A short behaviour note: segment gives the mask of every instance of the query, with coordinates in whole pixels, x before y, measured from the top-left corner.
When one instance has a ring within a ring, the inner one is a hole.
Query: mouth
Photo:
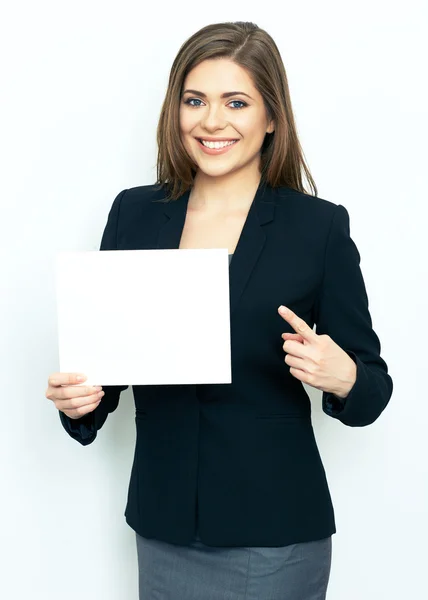
[[[222,139],[210,140],[203,138],[196,138],[203,151],[210,154],[215,154],[222,153],[228,150],[240,140],[236,139]]]

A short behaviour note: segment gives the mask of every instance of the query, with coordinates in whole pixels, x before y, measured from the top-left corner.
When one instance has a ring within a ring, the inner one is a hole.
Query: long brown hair
[[[202,61],[215,58],[228,58],[247,70],[264,100],[269,119],[274,119],[275,132],[266,134],[261,150],[261,179],[272,187],[287,186],[305,193],[309,193],[302,185],[302,170],[315,196],[317,196],[317,188],[304,159],[304,154],[298,138],[291,103],[286,72],[280,53],[273,39],[267,32],[250,22],[226,22],[206,26],[195,33],[182,45],[171,67],[168,86],[157,129],[158,156],[157,161],[157,184],[167,188],[169,199],[175,200],[192,186],[196,172],[195,165],[187,153],[181,140],[179,118],[180,105],[184,82],[188,73]]]

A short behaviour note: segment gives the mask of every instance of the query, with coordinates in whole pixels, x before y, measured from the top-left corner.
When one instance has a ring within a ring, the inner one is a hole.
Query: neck
[[[260,182],[261,176],[259,170],[253,169],[251,173],[242,169],[236,172],[227,174],[227,176],[211,177],[200,171],[196,174],[189,199],[189,208],[196,210],[203,210],[209,212],[227,212],[237,210],[248,210],[253,200]]]

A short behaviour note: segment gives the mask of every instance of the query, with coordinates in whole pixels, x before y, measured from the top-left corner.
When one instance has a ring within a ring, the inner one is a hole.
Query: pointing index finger
[[[280,306],[278,309],[279,314],[293,327],[293,329],[305,339],[309,341],[312,341],[317,338],[316,333],[309,326],[304,320],[299,317],[292,311],[284,306]]]

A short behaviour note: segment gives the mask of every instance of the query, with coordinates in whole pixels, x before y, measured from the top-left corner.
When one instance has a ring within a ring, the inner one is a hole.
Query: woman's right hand
[[[104,393],[101,386],[72,385],[80,383],[87,378],[77,373],[52,373],[48,379],[48,387],[46,391],[46,398],[53,401],[57,409],[61,411],[72,419],[77,419],[96,409],[100,402]]]

